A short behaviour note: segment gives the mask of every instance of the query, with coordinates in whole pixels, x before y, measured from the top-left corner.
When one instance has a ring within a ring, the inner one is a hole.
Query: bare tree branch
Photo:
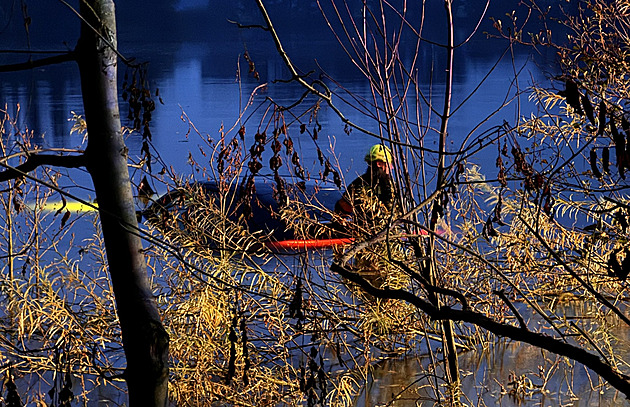
[[[128,59],[121,54],[118,50],[116,46],[111,40],[110,38],[106,38],[95,26],[91,24],[87,21],[86,16],[83,15],[73,7],[69,3],[64,0],[58,0],[63,4],[71,10],[82,22],[84,24],[92,30],[104,43],[108,45],[115,54],[127,65],[131,66],[132,59]],[[93,8],[88,6],[92,13],[96,14]]]
[[[20,63],[4,65],[0,65],[0,72],[12,72],[32,69],[40,67],[45,66],[67,62],[76,60],[76,55],[74,51],[70,51],[65,54],[58,55],[35,60],[29,59],[28,61]]]
[[[1,172],[0,173],[0,182],[18,178],[34,170],[40,166],[47,165],[68,168],[77,168],[85,166],[86,162],[85,154],[73,156],[66,156],[46,154],[33,154],[28,156],[27,160],[23,163],[15,167],[10,166],[0,161],[0,165],[7,169]]]
[[[318,81],[320,85],[324,86],[324,92],[319,90],[304,80],[298,73],[292,61],[284,49],[265,7],[262,0],[256,0],[259,9],[265,21],[267,27],[266,31],[270,32],[278,53],[281,57],[285,65],[289,70],[292,78],[305,88],[311,93],[325,101],[340,119],[344,123],[361,132],[379,139],[383,139],[379,135],[360,126],[346,117],[333,102],[331,91],[322,83]]]
[[[257,29],[261,29],[265,31],[269,31],[269,28],[266,26],[255,24],[246,25],[232,20],[227,20],[229,23],[234,24],[240,29],[250,29],[254,28]]]
[[[331,269],[352,282],[357,284],[369,294],[381,299],[396,299],[408,302],[427,314],[431,318],[435,320],[448,320],[469,323],[484,329],[500,337],[505,337],[531,345],[571,359],[580,363],[592,370],[608,382],[612,386],[630,398],[630,377],[619,372],[615,367],[610,365],[597,356],[580,347],[565,342],[551,336],[495,321],[481,313],[469,310],[460,310],[447,307],[436,307],[428,301],[424,300],[409,292],[401,289],[377,288],[358,274],[349,270],[337,262],[332,262]]]

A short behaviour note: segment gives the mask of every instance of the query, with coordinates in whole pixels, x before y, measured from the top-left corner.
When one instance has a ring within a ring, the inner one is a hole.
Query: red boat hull
[[[296,239],[276,241],[269,241],[265,243],[267,247],[272,250],[308,250],[322,248],[329,248],[348,244],[352,242],[352,238],[336,238],[334,239],[312,239],[302,240]]]

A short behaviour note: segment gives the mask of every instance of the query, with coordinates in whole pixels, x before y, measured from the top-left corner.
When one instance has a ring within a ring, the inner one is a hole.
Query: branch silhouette
[[[77,168],[85,166],[87,161],[84,154],[73,156],[65,156],[49,154],[28,154],[28,157],[24,163],[14,167],[8,165],[4,162],[0,162],[0,166],[4,166],[5,170],[0,172],[0,182],[18,178],[32,171],[41,166],[47,165],[68,168]]]
[[[498,322],[479,312],[471,310],[461,310],[448,307],[436,307],[428,301],[402,289],[377,288],[358,274],[348,269],[344,265],[334,261],[330,267],[334,272],[358,285],[369,294],[375,297],[383,299],[396,299],[405,301],[415,306],[434,320],[448,320],[469,323],[484,329],[500,337],[505,337],[531,345],[568,358],[578,362],[592,370],[614,387],[630,398],[630,377],[621,373],[615,368],[598,356],[591,353],[582,348],[542,333],[534,332],[525,328]]]

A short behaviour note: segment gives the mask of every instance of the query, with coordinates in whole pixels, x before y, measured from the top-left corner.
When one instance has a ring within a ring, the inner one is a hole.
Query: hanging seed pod
[[[626,154],[625,137],[619,133],[615,124],[613,116],[611,112],[610,119],[610,124],[609,122],[611,132],[615,145],[617,164],[620,175],[622,179],[625,179],[624,171],[626,166]]]
[[[230,348],[228,364],[228,370],[226,374],[226,384],[230,384],[236,372],[236,342],[238,341],[238,337],[236,332],[236,328],[238,321],[238,317],[235,315],[232,320],[232,324],[230,327],[230,332],[228,336],[228,339],[230,343]]]
[[[291,160],[293,165],[298,166],[300,166],[300,162],[299,155],[296,153],[298,152],[294,152]]]
[[[318,159],[320,163],[320,165],[324,165],[324,158],[323,154],[320,149],[321,148],[317,147],[317,151]]]
[[[17,385],[15,383],[13,379],[13,374],[7,371],[6,377],[5,386],[7,390],[6,396],[4,400],[5,400],[7,407],[17,407],[23,405],[17,389]]]
[[[282,160],[281,157],[277,156],[272,156],[269,161],[269,166],[272,171],[276,171],[280,168],[282,164]]]
[[[598,136],[602,136],[605,130],[606,124],[607,110],[605,102],[602,100],[599,105],[598,127],[598,131],[597,134]]]
[[[333,181],[337,188],[341,189],[342,185],[342,181],[340,176],[338,172],[335,170],[333,170]]]
[[[286,149],[286,153],[287,155],[291,155],[293,152],[293,142],[291,138],[289,137],[288,137],[284,140],[283,144],[285,145]]]
[[[543,212],[548,216],[553,219],[553,205],[554,201],[550,194],[546,194],[545,196],[545,200],[543,206]]]
[[[590,152],[590,163],[591,171],[594,177],[598,178],[598,179],[602,177],[602,175],[597,165],[597,154],[595,148],[593,148]]]
[[[595,125],[596,123],[594,115],[594,110],[592,105],[587,95],[585,94],[586,95],[582,95],[581,100],[584,111],[587,117],[592,124]]]
[[[293,298],[289,306],[289,317],[294,318],[300,320],[300,321],[304,319],[304,315],[302,309],[302,284],[301,280],[297,280],[296,286]]]
[[[274,154],[278,154],[281,150],[282,146],[280,142],[276,139],[272,142],[272,150]]]
[[[264,132],[260,133],[256,133],[254,138],[255,140],[255,142],[263,144],[266,142],[266,133]]]
[[[482,230],[482,235],[486,240],[490,240],[491,237],[495,237],[499,236],[498,232],[495,229],[492,223],[492,217],[490,216],[487,220]]]
[[[621,210],[620,210],[615,213],[615,219],[617,223],[621,228],[624,235],[627,231],[629,225],[628,224],[627,218],[625,213]]]
[[[263,165],[258,161],[256,160],[252,160],[248,163],[248,167],[250,171],[253,175],[258,174],[258,172],[262,169]]]
[[[319,360],[319,367],[317,373],[318,380],[319,382],[319,386],[321,394],[320,398],[321,400],[325,400],[328,393],[327,382],[327,375],[324,369],[324,360],[322,355],[320,353]]]
[[[248,338],[246,320],[243,316],[240,323],[241,339],[242,351],[244,362],[242,378],[244,386],[249,386],[249,378],[248,373],[251,366],[251,361],[249,357],[249,352],[247,344],[248,344]]]
[[[566,103],[574,109],[578,114],[582,115],[583,113],[580,103],[580,95],[577,84],[572,80],[568,79],[565,84],[565,90],[558,92],[558,94],[565,97]]]
[[[299,373],[299,388],[301,392],[305,392],[306,390],[306,372],[305,368],[303,364],[300,364]]]
[[[64,228],[71,215],[71,213],[68,209],[63,216],[61,222],[61,228]]]
[[[325,163],[325,167],[323,175],[324,179],[325,178],[331,173],[333,172],[333,168],[329,161],[327,160]]]
[[[610,255],[607,263],[609,276],[614,278],[619,276],[623,274],[623,272],[621,266],[618,261],[616,254],[617,253],[613,251]]]
[[[502,191],[500,191],[498,197],[497,203],[493,211],[493,215],[492,222],[498,223],[496,224],[500,226],[504,226],[507,224],[506,223],[502,221],[502,217],[501,213],[502,209]]]
[[[59,393],[59,397],[58,404],[59,407],[70,407],[73,399],[74,401],[74,395],[72,391],[72,386],[71,375],[69,371],[65,373],[65,378],[63,387]]]

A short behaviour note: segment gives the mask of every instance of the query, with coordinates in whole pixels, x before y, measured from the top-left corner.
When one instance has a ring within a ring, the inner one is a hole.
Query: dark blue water
[[[148,81],[153,93],[158,89],[162,103],[158,103],[152,122],[153,146],[166,165],[182,176],[196,176],[189,164],[189,156],[209,166],[216,165],[198,149],[209,139],[217,142],[222,133],[230,139],[242,125],[246,127],[246,144],[251,145],[263,117],[267,97],[282,105],[290,105],[302,96],[303,90],[297,86],[275,81],[288,78],[288,71],[276,53],[267,33],[255,29],[239,30],[229,19],[251,24],[260,22],[252,2],[223,2],[210,13],[206,9],[174,11],[167,2],[156,2],[150,7],[135,9],[128,5],[120,4],[119,49],[127,57],[148,62]],[[515,123],[520,114],[528,115],[533,107],[524,96],[486,121],[507,100],[515,97],[514,72],[521,71],[518,87],[525,89],[532,80],[544,81],[549,54],[534,62],[527,50],[517,50],[497,62],[507,45],[499,41],[484,41],[483,36],[455,52],[453,109],[457,109],[450,123],[448,148],[455,151],[470,133],[479,134],[505,121]],[[32,142],[47,148],[85,148],[82,135],[70,133],[72,112],[82,115],[83,109],[77,68],[73,63],[22,72],[1,74],[0,102],[17,122],[17,131],[32,131]],[[339,81],[339,88],[331,81],[326,82],[343,96],[354,95],[359,99],[371,99],[371,88],[366,80],[349,61],[333,37],[322,24],[312,2],[270,1],[286,50],[303,72],[314,71],[314,78],[324,72]],[[342,173],[349,181],[364,168],[363,155],[375,140],[356,131],[346,134],[343,124],[331,109],[323,105],[318,116],[322,129],[318,141],[320,147],[338,160]],[[443,55],[438,47],[427,46],[421,50],[419,76],[422,80],[421,90],[440,110],[443,100],[444,72]],[[78,33],[77,22],[66,9],[57,5],[58,24],[46,34],[36,30],[32,32],[32,48],[61,49],[73,46]],[[312,140],[295,129],[290,130],[305,169],[315,175],[320,169]],[[393,367],[387,366],[377,379],[389,386],[405,386],[416,370],[406,361]],[[335,101],[349,119],[370,130],[376,130],[375,123],[337,97]],[[496,150],[492,149],[471,160],[488,172],[493,171]],[[83,173],[71,172],[71,177],[84,183],[84,188],[72,188],[72,192],[85,197],[90,195],[91,186]],[[133,132],[126,139],[132,155],[140,155],[141,135]],[[476,12],[470,1],[457,9],[458,22],[462,23]],[[260,79],[248,74],[245,51],[255,63]],[[24,40],[20,35],[11,37],[4,43],[17,48],[24,48]],[[367,399],[390,395],[390,388],[383,392],[379,386],[374,395],[369,388],[363,397]],[[425,140],[427,147],[437,148],[437,132],[429,131]],[[389,369],[402,370],[407,373],[403,379],[393,384]],[[426,34],[439,40],[443,27],[436,23]],[[2,54],[0,63],[17,62],[27,57]],[[47,14],[37,10],[33,15],[34,24],[44,22]],[[413,57],[414,47],[399,50],[404,61]],[[247,106],[252,91],[263,83],[268,85],[254,95],[251,105]],[[469,28],[465,26],[456,34],[459,40],[466,38]],[[184,114],[201,134],[191,131],[190,123],[180,119]],[[122,84],[125,68],[121,63],[119,77]],[[434,113],[429,126],[439,127]],[[126,116],[126,103],[121,100],[122,117]],[[409,103],[414,106],[416,97],[410,96]],[[423,105],[425,115],[430,110]],[[246,106],[245,115],[239,119]]]
[[[148,19],[133,19],[130,7],[121,5],[119,12],[119,49],[126,57],[148,62],[148,82],[152,91],[158,90],[163,104],[159,103],[153,116],[152,129],[154,146],[165,162],[179,174],[190,175],[189,154],[202,163],[209,160],[198,152],[204,138],[217,141],[222,130],[229,139],[243,124],[246,128],[246,144],[253,144],[253,136],[260,124],[266,97],[281,105],[290,105],[304,93],[299,86],[273,82],[288,78],[288,71],[276,53],[268,34],[260,30],[239,28],[227,21],[232,18],[245,23],[260,22],[252,5],[237,2],[231,7],[221,7],[221,14],[187,10],[176,12],[158,2]],[[471,98],[467,99],[494,65],[506,46],[499,41],[485,41],[482,37],[457,50],[455,58],[453,108],[458,109],[450,120],[448,149],[455,150],[473,129],[478,134],[505,120],[513,124],[520,113],[517,103],[508,107],[477,129],[478,124],[496,111],[507,98],[513,97],[516,91],[513,85],[514,70],[522,70],[519,85],[523,90],[532,79],[543,80],[543,74],[526,51],[504,58]],[[45,147],[82,148],[82,135],[70,134],[72,112],[83,113],[77,68],[73,63],[30,71],[4,74],[0,87],[0,101],[17,121],[20,130],[32,129],[34,142]],[[338,81],[345,91],[328,80],[329,87],[341,91],[335,102],[349,119],[372,131],[377,129],[376,124],[341,100],[350,94],[371,100],[371,90],[366,80],[352,64],[315,12],[314,4],[283,7],[277,2],[270,2],[270,11],[277,21],[279,32],[291,57],[303,72],[314,71],[313,78],[326,73]],[[363,154],[375,140],[356,131],[347,135],[339,118],[323,104],[317,119],[322,126],[318,141],[319,148],[337,158],[344,174],[351,178],[364,169]],[[421,49],[419,75],[423,82],[420,88],[440,111],[443,99],[444,59],[439,47],[427,46]],[[307,171],[315,175],[321,170],[313,142],[306,134],[300,135],[296,125],[291,134]],[[34,31],[31,35],[32,44],[40,40],[43,48],[63,49],[62,37],[70,47],[78,34],[73,30],[56,30],[44,40]],[[131,152],[140,155],[141,135],[133,132],[127,140]],[[243,57],[246,51],[255,64],[259,79],[247,74],[247,63]],[[469,16],[476,15],[474,8],[462,6],[455,11],[462,22]],[[253,89],[262,84],[267,84],[252,100],[243,120],[239,120]],[[425,139],[426,147],[437,147],[437,133],[429,130]],[[403,60],[410,61],[415,49],[410,41],[409,48],[401,47],[400,54]],[[203,135],[201,140],[180,117],[184,113]],[[426,30],[430,36],[440,37],[443,27],[435,22],[435,30]],[[27,57],[4,55],[2,60],[14,62]],[[497,152],[491,151],[477,159],[482,164]],[[463,26],[456,36],[465,39],[469,28]],[[125,118],[127,106],[121,100],[121,116]],[[123,80],[125,69],[120,63],[119,79]],[[532,108],[524,97],[520,108]],[[436,128],[440,125],[433,115],[430,125]],[[430,110],[421,103],[426,118]],[[73,21],[61,7],[64,18]],[[411,106],[415,105],[414,95],[409,98]],[[236,77],[240,66],[240,81]],[[164,28],[156,29],[163,22]]]

